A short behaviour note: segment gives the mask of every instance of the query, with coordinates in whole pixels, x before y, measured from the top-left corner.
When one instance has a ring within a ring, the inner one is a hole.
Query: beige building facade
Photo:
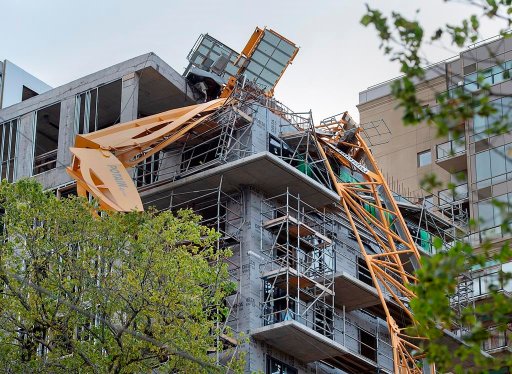
[[[390,132],[382,142],[372,148],[377,161],[392,189],[418,203],[423,203],[429,209],[450,218],[464,232],[462,240],[467,240],[478,250],[485,241],[493,243],[492,248],[499,248],[503,241],[510,237],[503,225],[507,217],[507,209],[499,208],[493,201],[512,203],[512,73],[512,38],[493,38],[476,44],[453,58],[436,64],[426,69],[426,80],[417,85],[417,94],[423,104],[435,110],[437,94],[444,93],[451,95],[455,89],[463,89],[465,93],[478,94],[482,84],[490,84],[491,90],[490,103],[496,111],[489,117],[476,116],[457,125],[464,136],[457,138],[453,136],[438,137],[435,126],[422,123],[416,126],[404,126],[401,111],[396,100],[392,97],[390,87],[392,80],[370,87],[359,94],[359,110],[362,127],[372,128],[373,124],[383,121]],[[512,262],[498,265],[490,260],[486,267],[473,269],[460,287],[467,294],[458,296],[458,300],[475,304],[489,297],[491,283],[501,292],[512,295],[512,282],[499,280],[500,271],[512,273]],[[507,331],[498,333],[495,326],[489,326],[491,337],[481,348],[492,354],[510,354],[512,350],[512,323]],[[429,173],[434,173],[444,185],[430,192],[421,188],[421,180]],[[501,121],[505,126],[505,131],[495,136],[490,129],[495,121]],[[448,181],[456,185],[455,190],[446,189]],[[469,225],[470,220],[476,222],[475,226]]]

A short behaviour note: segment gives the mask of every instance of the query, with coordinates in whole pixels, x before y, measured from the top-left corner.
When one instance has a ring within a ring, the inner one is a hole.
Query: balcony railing
[[[509,229],[504,230],[501,224],[493,227],[482,229],[480,231],[472,233],[468,235],[468,241],[475,245],[481,244],[487,241],[498,241],[510,237],[510,233]]]
[[[468,186],[467,182],[456,186],[452,189],[446,189],[439,192],[439,205],[442,206],[446,204],[450,204],[458,201],[463,200],[468,198]]]
[[[496,269],[496,270],[490,273],[479,276],[473,278],[473,288],[472,297],[476,298],[488,295],[492,292],[504,292],[508,293],[512,292],[512,280],[502,279],[503,278],[500,273],[500,269]]]
[[[436,145],[436,159],[441,160],[456,156],[465,153],[466,149],[464,139],[463,137],[456,139],[447,141],[447,142]]]
[[[512,340],[511,342],[512,334],[512,325],[509,325],[505,331],[502,331],[496,328],[493,328],[488,331],[490,335],[486,340],[482,342],[482,350],[491,353],[491,354],[498,351],[508,350],[512,350]]]

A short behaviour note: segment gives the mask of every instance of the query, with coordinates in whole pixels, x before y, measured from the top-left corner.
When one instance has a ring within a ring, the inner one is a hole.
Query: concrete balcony
[[[466,149],[463,137],[455,140],[450,140],[444,143],[436,145],[436,164],[451,173],[456,173],[467,169],[467,164]]]
[[[334,303],[335,307],[340,308],[344,307],[347,312],[360,309],[365,309],[374,315],[386,320],[386,315],[382,305],[376,288],[364,276],[355,277],[343,271],[334,274],[334,288],[335,294]],[[405,314],[399,305],[390,297],[384,289],[386,302],[391,314],[400,326],[406,326],[412,322]]]
[[[296,358],[305,363],[321,361],[350,373],[392,373],[392,353],[390,343],[374,336],[374,342],[366,341],[360,337],[369,333],[363,330],[358,330],[356,326],[342,316],[335,316],[334,323],[337,327],[331,336],[326,336],[311,326],[298,320],[291,319],[267,325],[256,329],[251,332],[251,336],[255,339],[263,342]]]
[[[364,309],[372,314],[385,320],[386,316],[384,309],[377,290],[374,285],[371,275],[363,258],[357,255],[360,249],[344,247],[346,248],[335,252],[336,267],[334,275],[334,306],[338,309],[344,309],[348,312]],[[399,304],[395,301],[389,292],[382,285],[385,300],[391,314],[399,325],[404,326],[412,323],[406,315]]]

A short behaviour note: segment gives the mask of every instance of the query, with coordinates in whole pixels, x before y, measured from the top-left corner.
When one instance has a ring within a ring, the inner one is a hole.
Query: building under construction
[[[153,206],[160,210],[192,209],[202,216],[202,223],[222,233],[216,245],[233,249],[229,272],[238,284],[237,291],[226,300],[229,311],[224,327],[234,332],[225,341],[248,353],[246,372],[261,371],[268,373],[367,373],[420,372],[421,356],[413,356],[417,341],[399,332],[413,321],[407,302],[412,296],[405,286],[413,280],[412,272],[419,264],[419,255],[429,256],[433,251],[432,236],[439,236],[448,244],[457,234],[449,221],[390,192],[366,146],[382,141],[389,131],[384,121],[360,127],[346,112],[314,124],[311,112],[294,112],[272,97],[273,88],[299,49],[294,44],[273,31],[256,29],[260,34],[251,51],[244,49],[240,54],[207,34],[201,35],[188,56],[189,65],[182,76],[153,53],[134,58],[51,90],[1,110],[1,177],[13,181],[25,177],[33,177],[60,196],[77,193],[77,182],[65,172],[69,164],[75,173],[80,152],[70,153],[77,135],[99,134],[117,124],[147,125],[175,121],[181,108],[194,105],[197,114],[172,134],[163,136],[166,145],[130,155],[134,161],[129,172],[144,207]],[[104,195],[104,204],[115,206],[115,196]],[[237,332],[249,336],[248,342],[238,345]],[[211,100],[223,95],[227,86],[230,93],[220,102]],[[85,159],[81,159],[80,175],[85,175]],[[90,188],[79,181],[78,190]]]

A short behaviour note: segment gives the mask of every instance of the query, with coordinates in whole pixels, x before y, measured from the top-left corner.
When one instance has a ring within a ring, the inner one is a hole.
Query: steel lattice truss
[[[336,116],[323,121],[316,129],[316,136],[321,155],[326,161],[326,165],[340,199],[341,207],[349,220],[355,236],[366,262],[386,315],[392,343],[395,373],[423,373],[419,361],[424,357],[418,345],[423,338],[406,334],[405,328],[415,322],[408,303],[416,295],[407,287],[417,281],[413,273],[420,262],[420,255],[390,190],[371,153],[360,134],[360,130],[345,112],[340,117]],[[363,225],[370,233],[377,246],[369,244],[367,240],[358,230],[358,226]]]

